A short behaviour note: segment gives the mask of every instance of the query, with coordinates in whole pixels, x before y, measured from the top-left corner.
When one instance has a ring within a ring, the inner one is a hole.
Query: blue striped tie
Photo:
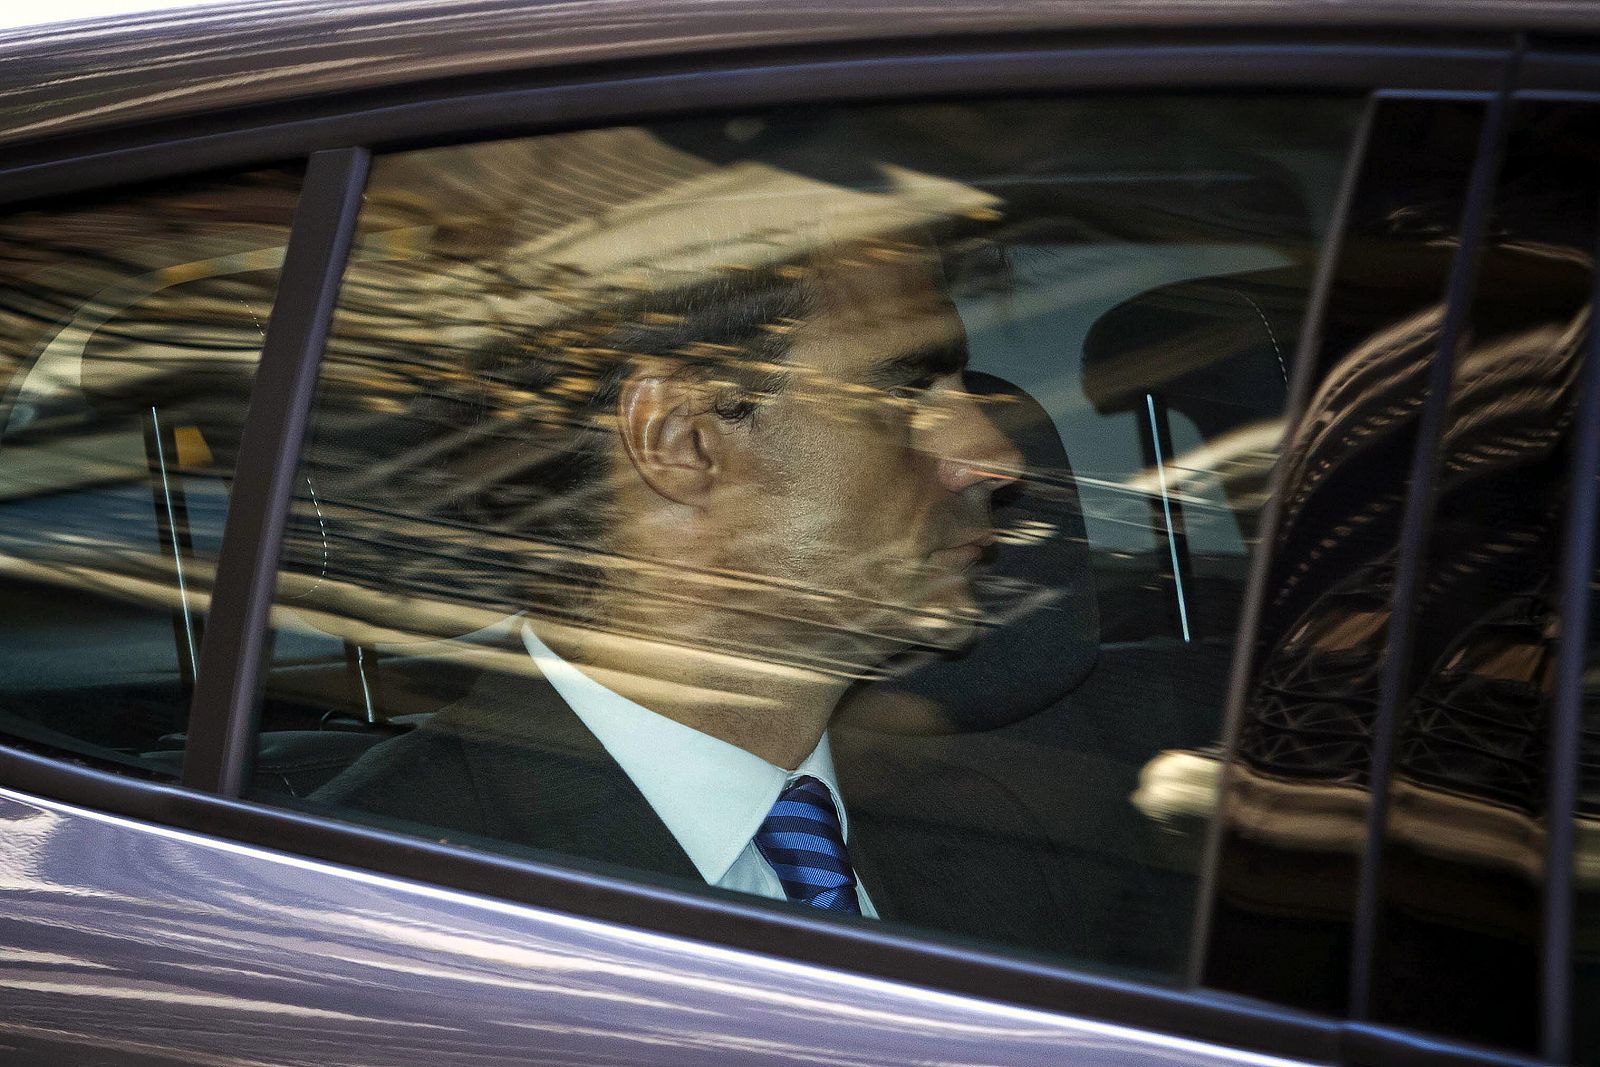
[[[855,886],[856,882],[831,794],[825,785],[813,776],[801,776],[785,788],[752,840],[778,876],[788,899],[824,910],[861,914]]]

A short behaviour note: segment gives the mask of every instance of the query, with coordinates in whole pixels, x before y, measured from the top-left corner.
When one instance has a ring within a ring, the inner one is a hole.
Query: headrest
[[[1119,304],[1101,316],[1086,335],[1083,352],[1083,390],[1100,414],[1143,409],[1147,393],[1191,419],[1207,441],[1249,423],[1280,417],[1284,406],[1290,366],[1309,285],[1308,273],[1300,266],[1186,281],[1154,289]]]
[[[998,377],[969,371],[967,389],[998,401],[986,407],[989,416],[1024,456],[1025,478],[995,496],[994,522],[1002,542],[995,563],[979,583],[977,595],[993,623],[960,655],[917,654],[891,666],[890,677],[858,685],[841,702],[835,721],[844,726],[886,733],[954,733],[998,728],[1040,712],[1079,685],[1095,663],[1099,641],[1099,617],[1082,512],[1071,467],[1051,417],[1030,395]]]

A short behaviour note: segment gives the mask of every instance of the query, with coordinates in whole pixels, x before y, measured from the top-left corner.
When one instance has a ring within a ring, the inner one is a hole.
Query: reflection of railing
[[[284,245],[272,247],[237,251],[215,257],[178,264],[117,281],[88,298],[41,349],[32,366],[5,401],[3,432],[6,436],[27,428],[41,409],[81,395],[85,350],[107,324],[165,289],[211,279],[224,280],[246,272],[275,271],[283,263]],[[252,342],[233,350],[235,360],[251,364],[258,358],[262,338],[260,316],[245,302],[242,315],[235,307],[224,315],[203,316],[200,296],[190,296],[192,321],[185,337],[180,330],[151,346],[141,359],[136,353],[118,360],[119,389],[134,395],[142,385],[147,392],[155,379],[186,371],[211,370],[229,348],[202,349],[203,355],[185,360],[179,341],[192,345],[215,339],[219,326],[230,319],[237,320],[230,328]],[[271,302],[262,294],[252,294],[264,312]]]
[[[1387,626],[1393,565],[1385,563],[1362,568],[1324,595],[1296,629],[1264,657],[1240,742],[1240,758],[1264,773],[1358,784],[1366,782],[1378,693],[1378,668]]]
[[[1534,815],[1544,810],[1548,685],[1554,665],[1555,615],[1548,603],[1533,595],[1511,598],[1486,618],[1465,629],[1422,686],[1405,714],[1397,746],[1397,773],[1432,787],[1503,803]]]
[[[571,599],[566,583],[576,566],[605,573],[611,584],[632,587],[642,578],[684,609],[693,609],[699,589],[754,602],[770,592],[858,609],[864,597],[733,570],[696,570],[604,553],[556,540],[496,535],[470,524],[406,512],[403,505],[386,510],[308,496],[302,503],[305,520],[291,524],[286,536],[286,569],[280,584],[280,623],[303,624],[362,643],[372,640],[399,643],[456,637],[482,628],[523,609],[582,625],[582,615],[554,607]],[[151,503],[142,468],[136,475],[124,468],[119,482],[72,495],[47,492],[0,505],[0,573],[103,597],[204,614],[215,561],[185,558],[182,585],[153,539]],[[1059,592],[1013,578],[981,574],[975,578],[989,625],[1044,605]],[[199,479],[172,472],[188,486],[190,511],[208,507],[206,524],[220,528],[226,485],[216,478]],[[805,666],[860,676],[882,659],[881,651],[854,657],[845,651],[806,660]],[[728,641],[717,650],[788,662],[794,654]],[[875,646],[886,634],[837,626],[832,634],[842,649],[854,638]],[[873,602],[872,606],[893,612],[936,613],[936,608]],[[1016,533],[1018,539],[1060,536],[1031,526]]]
[[[1216,507],[1218,494],[1231,501],[1233,510],[1258,509],[1266,500],[1265,481],[1277,459],[1283,431],[1282,420],[1273,420],[1239,428],[1168,460],[1164,471],[1165,481],[1171,493],[1187,507]],[[1160,492],[1163,473],[1147,467],[1123,479],[1118,487],[1127,492],[1148,495]]]
[[[1078,474],[1078,484],[1083,493],[1085,515],[1098,524],[1150,531],[1150,501],[1162,499],[1158,488],[1151,492],[1147,479],[1154,479],[1154,472],[1142,471],[1131,477],[1119,477],[1090,471]],[[1222,502],[1206,494],[1207,485],[1221,485],[1221,477],[1214,480],[1190,479],[1188,470],[1168,464],[1164,467],[1177,488],[1169,490],[1169,499],[1184,506],[1186,527],[1191,536],[1215,524],[1236,530],[1240,511],[1258,511],[1265,494]],[[1270,470],[1271,460],[1268,456],[1265,467]],[[1199,472],[1202,476],[1219,472]]]

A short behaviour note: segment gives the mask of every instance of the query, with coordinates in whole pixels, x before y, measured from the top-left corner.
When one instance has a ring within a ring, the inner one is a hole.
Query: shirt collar
[[[539,670],[644,796],[709,885],[719,882],[753,837],[787,783],[805,774],[815,778],[828,787],[840,819],[842,835],[848,841],[848,819],[841,801],[827,735],[792,773],[747,751],[647,709],[602,685],[548,648],[526,622],[522,628],[523,642]]]

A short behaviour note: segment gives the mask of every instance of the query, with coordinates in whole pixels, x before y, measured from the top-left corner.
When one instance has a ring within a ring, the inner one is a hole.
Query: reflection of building
[[[1553,567],[1557,516],[1550,484],[1564,476],[1563,444],[1577,355],[1587,334],[1586,314],[1560,330],[1537,328],[1478,347],[1461,361],[1452,389],[1449,427],[1442,442],[1437,534],[1419,594],[1413,694],[1401,720],[1396,772],[1421,784],[1507,804],[1532,816],[1541,812],[1544,707],[1552,661],[1553,612],[1542,589]],[[1387,627],[1401,485],[1391,476],[1392,492],[1355,495],[1340,484],[1352,465],[1370,473],[1378,450],[1386,467],[1403,469],[1393,446],[1412,439],[1398,424],[1415,415],[1421,376],[1387,372],[1392,361],[1418,365],[1416,340],[1432,331],[1423,319],[1406,341],[1383,352],[1357,351],[1346,363],[1366,364],[1363,375],[1331,375],[1291,450],[1289,490],[1274,565],[1274,601],[1264,623],[1256,684],[1247,708],[1240,754],[1255,771],[1365,785]],[[1296,527],[1308,513],[1327,534],[1306,546],[1297,541]],[[1356,508],[1341,520],[1328,512],[1348,499]],[[1482,521],[1485,505],[1495,507],[1495,521]]]
[[[1351,247],[1336,273],[1334,304],[1346,316],[1327,327],[1320,383],[1286,449],[1282,496],[1241,713],[1237,762],[1227,771],[1208,978],[1221,987],[1251,993],[1287,982],[1276,961],[1313,953],[1329,965],[1294,982],[1293,1002],[1519,1047],[1533,1043],[1544,869],[1549,714],[1558,614],[1552,578],[1559,566],[1577,372],[1589,333],[1590,254],[1504,236],[1549,207],[1548,192],[1507,176],[1502,208],[1479,264],[1478,296],[1467,306],[1446,396],[1440,440],[1418,441],[1444,321],[1439,299],[1448,244],[1417,247],[1406,293],[1372,296],[1361,267],[1372,240],[1393,240],[1387,220]],[[1351,975],[1357,918],[1376,922],[1376,955],[1369,971]],[[1402,544],[1402,516],[1412,505],[1427,508],[1422,541]],[[1494,976],[1490,982],[1470,980],[1455,962],[1470,958]],[[1373,781],[1377,751],[1389,754],[1383,781]],[[1382,819],[1373,824],[1373,788],[1383,789]],[[1436,463],[1414,467],[1420,442]],[[1413,469],[1427,472],[1428,485],[1409,485]],[[1347,1005],[1353,987],[1369,1001]],[[1374,302],[1363,310],[1346,290]]]

